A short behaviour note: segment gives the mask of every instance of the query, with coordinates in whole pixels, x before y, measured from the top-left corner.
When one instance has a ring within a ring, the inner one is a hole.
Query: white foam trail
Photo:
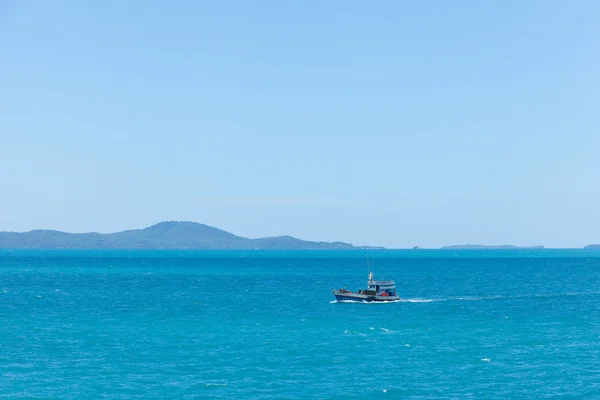
[[[469,296],[455,296],[457,297],[437,298],[413,298],[401,299],[400,302],[415,303],[425,303],[434,302],[455,301],[471,301],[490,300],[504,298],[504,296],[489,296],[485,297]]]
[[[481,358],[481,361],[485,362],[489,362],[487,363],[491,362],[491,359],[487,358],[483,358],[482,360]]]
[[[412,299],[408,298],[410,299],[401,299],[400,302],[415,303],[427,303],[437,301],[443,301],[439,299],[430,299],[414,298]]]
[[[451,300],[467,301],[471,301],[488,299],[490,298],[480,297],[472,297],[466,296],[468,297],[451,297],[446,300],[452,301]]]

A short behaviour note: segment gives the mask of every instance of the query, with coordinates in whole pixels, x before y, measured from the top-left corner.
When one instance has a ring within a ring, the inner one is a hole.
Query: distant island
[[[271,237],[255,239],[251,239],[235,235],[226,231],[200,223],[170,221],[172,222],[162,222],[146,228],[106,234],[96,233],[70,233],[53,230],[35,230],[23,233],[13,232],[0,232],[0,248],[23,249],[261,249],[374,249],[382,247],[356,246],[349,243],[339,242],[319,242],[307,241],[288,236]]]
[[[440,249],[483,249],[481,250],[490,249],[544,249],[544,246],[527,246],[523,247],[511,245],[485,245],[469,244],[464,245],[458,245],[444,246]]]
[[[584,246],[584,249],[600,249],[600,244],[592,244]]]

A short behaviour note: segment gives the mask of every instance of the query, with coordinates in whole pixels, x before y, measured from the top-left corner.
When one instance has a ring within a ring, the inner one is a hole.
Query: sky
[[[473,243],[578,247],[600,241],[600,2],[594,1],[305,1],[53,1],[3,0],[0,9],[0,230],[58,229],[73,232],[110,232],[143,227],[165,220],[199,221],[249,238],[287,234],[310,240],[339,241],[396,248]]]

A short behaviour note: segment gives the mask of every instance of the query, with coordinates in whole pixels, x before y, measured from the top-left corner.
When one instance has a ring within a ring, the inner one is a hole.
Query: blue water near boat
[[[577,250],[446,251],[369,251],[368,256],[377,260],[377,275],[394,279],[402,301],[389,303],[335,303],[330,289],[344,285],[355,288],[365,287],[365,252],[317,252],[33,251],[0,251],[0,398],[107,399],[345,399],[570,398],[585,399],[600,398],[600,252]]]

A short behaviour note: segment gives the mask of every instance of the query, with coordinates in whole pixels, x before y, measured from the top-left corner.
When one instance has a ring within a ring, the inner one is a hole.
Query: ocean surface
[[[600,399],[600,252],[591,250],[381,251],[53,251],[0,250],[0,398],[25,399],[548,399]],[[353,290],[367,286],[366,255],[374,262],[375,276],[396,280],[401,302],[383,304],[336,303],[330,289],[344,287]]]

